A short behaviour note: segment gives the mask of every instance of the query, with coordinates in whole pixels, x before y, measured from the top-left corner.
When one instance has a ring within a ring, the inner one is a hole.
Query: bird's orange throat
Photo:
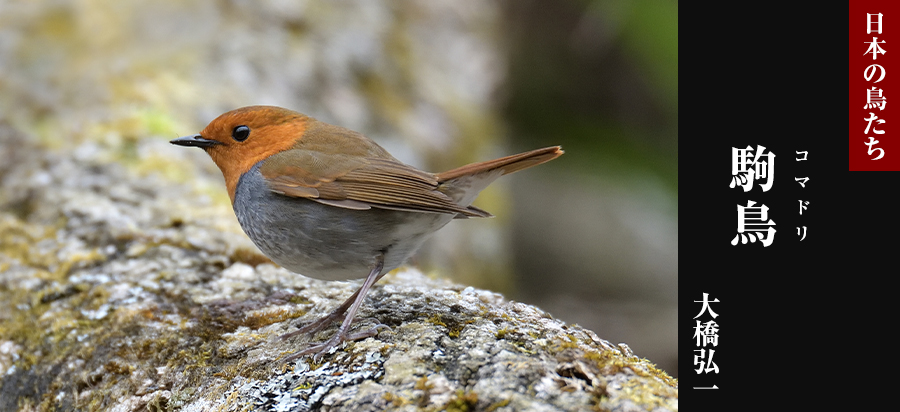
[[[291,121],[254,128],[251,133],[251,137],[243,142],[232,142],[211,147],[206,151],[222,172],[224,177],[228,193],[233,205],[237,185],[241,176],[252,168],[257,163],[273,155],[292,148],[302,137],[306,130],[309,118],[299,116]],[[204,129],[200,136],[215,132]]]

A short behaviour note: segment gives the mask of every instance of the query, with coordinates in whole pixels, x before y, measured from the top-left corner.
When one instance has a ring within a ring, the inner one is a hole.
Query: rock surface
[[[677,410],[677,381],[622,345],[612,345],[588,330],[566,324],[530,305],[505,300],[501,295],[428,277],[413,269],[401,269],[376,284],[360,311],[360,328],[380,321],[392,328],[314,360],[308,356],[286,364],[281,360],[308,344],[306,337],[283,341],[278,336],[331,310],[356,289],[356,283],[332,283],[303,278],[269,263],[240,232],[230,210],[211,200],[199,186],[175,182],[156,173],[140,173],[108,160],[88,142],[65,154],[38,149],[9,125],[0,128],[0,179],[0,410],[342,410],[635,410]],[[141,142],[141,152],[175,156],[164,141]],[[316,337],[323,340],[336,325]]]

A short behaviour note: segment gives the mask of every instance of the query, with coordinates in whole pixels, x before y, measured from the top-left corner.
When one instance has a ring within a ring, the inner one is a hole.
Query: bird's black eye
[[[244,125],[241,125],[234,128],[232,132],[232,138],[237,141],[241,142],[245,140],[249,137],[250,132],[250,128]]]

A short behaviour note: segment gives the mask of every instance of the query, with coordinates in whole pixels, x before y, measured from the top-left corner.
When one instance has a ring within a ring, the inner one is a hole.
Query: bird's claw
[[[351,334],[338,332],[327,341],[310,346],[305,349],[285,358],[284,362],[289,362],[306,355],[313,354],[313,360],[317,362],[322,356],[345,342],[351,342],[360,340],[377,335],[380,329],[385,329],[391,331],[390,327],[384,324],[379,324],[362,332]],[[296,334],[301,331],[291,332],[291,335]]]
[[[335,310],[329,314],[292,332],[286,333],[280,336],[279,339],[286,340],[298,335],[307,334],[311,336],[323,330],[333,322],[338,321],[343,319],[345,314],[345,310]]]

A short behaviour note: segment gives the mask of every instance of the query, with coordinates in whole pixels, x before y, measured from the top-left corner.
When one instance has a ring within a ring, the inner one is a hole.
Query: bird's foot
[[[332,322],[340,320],[344,318],[347,308],[342,306],[336,309],[327,315],[313,322],[302,327],[295,331],[284,334],[279,337],[282,340],[286,340],[298,335],[308,334],[310,337],[327,328]]]
[[[327,341],[319,343],[315,343],[305,349],[294,354],[284,359],[286,363],[304,356],[312,354],[314,361],[318,361],[326,353],[339,346],[344,342],[351,342],[360,340],[377,335],[380,329],[385,329],[390,330],[389,326],[382,324],[378,324],[369,329],[361,332],[350,334],[344,331],[340,330],[336,333]],[[301,331],[291,333],[295,334]]]
[[[376,335],[380,328],[389,328],[385,325],[380,324],[364,332],[353,334],[349,333],[350,328],[356,314],[366,294],[373,284],[382,276],[381,272],[384,264],[384,255],[378,255],[375,261],[375,265],[363,283],[359,290],[333,311],[324,317],[296,331],[280,336],[284,339],[300,334],[315,333],[322,330],[333,321],[344,318],[336,334],[326,341],[320,344],[315,344],[285,359],[286,362],[308,354],[315,354],[313,359],[318,359],[325,353],[346,341],[354,341]]]

